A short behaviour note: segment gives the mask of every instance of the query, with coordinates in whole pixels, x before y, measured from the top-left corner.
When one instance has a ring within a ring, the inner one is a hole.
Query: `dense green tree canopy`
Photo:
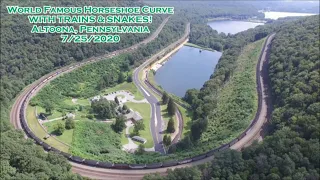
[[[113,127],[114,131],[118,133],[123,131],[124,128],[126,128],[125,121],[126,123],[126,120],[124,116],[122,115],[118,116],[116,118],[115,124],[114,122]]]
[[[65,129],[73,129],[75,126],[75,124],[74,120],[70,119],[72,118],[67,118],[65,121]]]
[[[283,23],[278,30],[271,47],[269,74],[271,79],[270,88],[271,86],[274,109],[269,126],[270,134],[264,138],[263,143],[255,143],[241,152],[230,150],[216,154],[214,159],[209,165],[202,165],[196,168],[184,168],[185,174],[201,170],[200,174],[190,174],[190,179],[200,178],[206,180],[235,179],[267,180],[274,179],[291,179],[296,180],[305,179],[314,180],[319,179],[320,153],[319,135],[320,131],[319,122],[319,106],[320,98],[319,89],[320,83],[319,70],[319,16],[313,16]],[[188,91],[185,98],[188,102],[196,102],[204,95],[210,93],[207,89],[214,84],[206,84],[199,94],[193,90]],[[161,177],[158,175],[148,175],[143,179],[165,179],[176,180],[180,179],[181,174],[181,170],[170,171],[167,177]],[[218,65],[220,66],[225,57],[222,57]],[[186,138],[180,142],[186,143]]]
[[[116,111],[115,109],[117,105],[114,101],[109,101],[105,99],[101,98],[100,100],[94,101],[91,104],[92,109],[95,114],[96,114],[98,118],[105,118],[110,119],[115,117],[116,115]]]
[[[193,90],[188,92],[185,98],[192,106],[194,110],[194,119],[203,119],[209,114],[213,104],[216,91],[232,76],[236,59],[244,46],[262,38],[273,32],[278,32],[272,50],[270,62],[270,73],[272,88],[272,95],[276,102],[271,124],[273,135],[265,139],[263,144],[250,147],[241,154],[230,152],[217,156],[217,163],[208,168],[202,169],[193,168],[170,171],[167,179],[199,179],[201,175],[206,179],[216,178],[237,179],[241,178],[260,179],[319,179],[319,90],[319,30],[319,16],[312,17],[286,23],[273,23],[231,36],[220,35],[206,27],[199,25],[198,22],[204,22],[207,18],[228,17],[239,19],[255,16],[262,16],[254,9],[243,8],[234,3],[227,2],[221,8],[214,1],[210,6],[203,4],[189,10],[193,6],[192,2],[176,4],[182,7],[168,22],[159,35],[156,41],[152,42],[132,53],[121,56],[105,62],[82,68],[76,73],[67,74],[64,80],[60,79],[47,86],[33,102],[44,107],[43,99],[52,102],[53,107],[64,97],[90,97],[97,94],[101,89],[113,86],[126,78],[132,82],[131,76],[125,75],[132,68],[139,65],[148,57],[182,36],[187,19],[192,22],[190,37],[194,43],[218,50],[223,50],[224,54],[217,66],[215,73],[200,91]],[[9,108],[16,95],[27,85],[44,75],[56,69],[87,58],[100,55],[130,46],[146,38],[149,34],[124,34],[120,37],[125,40],[115,44],[61,44],[59,35],[52,34],[29,34],[31,26],[24,17],[19,15],[14,16],[6,14],[6,5],[17,5],[7,0],[1,2],[1,62],[0,66],[1,86],[0,96],[1,106],[1,130],[1,179],[81,179],[79,175],[70,174],[70,166],[64,157],[51,153],[43,153],[43,149],[29,140],[24,139],[22,133],[18,131],[14,131],[9,123]],[[116,151],[113,147],[120,147],[120,137],[115,141],[97,136],[91,146],[86,146],[88,154],[76,154],[88,157],[101,155],[108,156],[104,153]],[[85,2],[68,2],[54,1],[50,2],[36,1],[19,1],[19,6],[40,6],[49,4],[53,6],[83,6]],[[132,1],[95,1],[95,6],[141,6],[140,2]],[[78,146],[91,143],[83,136],[90,124],[84,123],[83,128],[78,134],[80,136]],[[155,30],[165,16],[155,15],[150,25],[151,33]],[[181,143],[181,147],[188,148],[192,143],[188,135]],[[105,133],[114,133],[107,127],[96,125],[94,129],[99,129]],[[98,143],[106,145],[103,150],[93,145]],[[150,156],[143,156],[142,162],[150,162]],[[84,85],[84,89],[78,89],[79,84]],[[53,108],[47,108],[49,113]],[[131,158],[131,162],[138,162]],[[121,157],[123,152],[118,151]],[[119,156],[116,160],[122,160]],[[199,35],[200,31],[204,33]]]
[[[61,37],[57,34],[35,34],[29,33],[32,26],[27,20],[27,16],[19,15],[9,15],[6,10],[6,5],[33,6],[41,6],[45,5],[58,6],[82,6],[88,2],[37,1],[20,1],[19,3],[6,0],[1,2],[1,59],[0,68],[1,83],[0,90],[0,104],[1,118],[0,122],[1,140],[1,168],[0,179],[83,179],[79,176],[70,174],[70,166],[66,160],[61,156],[44,153],[42,148],[34,144],[29,140],[25,140],[19,131],[13,131],[9,121],[9,108],[15,97],[24,87],[46,74],[60,67],[94,56],[96,56],[127,47],[141,41],[150,35],[148,34],[122,34],[120,38],[125,39],[116,44],[75,44],[61,43]],[[98,1],[93,3],[97,6],[140,6],[141,3],[133,1]],[[154,15],[152,23],[148,25],[152,33],[166,16],[162,15]],[[55,101],[49,98],[48,100],[54,105]],[[70,83],[64,84],[64,86],[69,87]]]

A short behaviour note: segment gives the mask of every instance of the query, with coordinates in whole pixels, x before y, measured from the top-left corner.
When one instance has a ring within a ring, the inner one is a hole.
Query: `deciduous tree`
[[[70,119],[72,118],[67,118],[65,121],[65,129],[73,129],[75,126],[75,124],[74,120]]]
[[[54,128],[54,133],[58,135],[62,135],[65,129],[65,126],[60,122],[56,124]]]
[[[146,129],[145,128],[145,126],[142,120],[135,122],[133,132],[135,135],[139,135],[139,131],[142,130]]]
[[[117,115],[116,120],[113,126],[114,131],[118,133],[124,131],[122,130],[126,127],[125,123],[126,121],[125,116],[121,115],[119,116],[118,117]]]

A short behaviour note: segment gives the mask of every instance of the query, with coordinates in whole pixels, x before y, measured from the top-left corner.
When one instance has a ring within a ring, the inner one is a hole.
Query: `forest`
[[[319,104],[319,43],[318,39],[319,15],[295,21],[293,19],[286,23],[279,21],[238,34],[224,40],[208,29],[192,22],[192,32],[193,42],[202,46],[211,47],[217,50],[222,47],[224,54],[217,67],[216,72],[200,91],[195,91],[192,98],[187,101],[193,105],[195,119],[202,119],[208,112],[202,108],[211,103],[206,100],[233,73],[233,64],[244,46],[265,37],[272,32],[278,32],[272,50],[270,65],[270,73],[273,96],[275,109],[270,126],[271,135],[266,138],[262,144],[256,144],[246,149],[242,153],[230,151],[217,155],[215,163],[194,168],[171,170],[168,177],[156,177],[160,179],[178,179],[183,176],[187,179],[209,179],[213,178],[224,179],[319,179]],[[3,0],[1,8],[1,57],[0,72],[1,80],[0,103],[1,119],[0,123],[1,139],[1,166],[0,179],[85,179],[70,173],[70,165],[64,157],[49,153],[44,153],[42,148],[36,145],[30,140],[25,140],[21,131],[14,130],[9,121],[9,111],[14,99],[23,88],[47,73],[69,64],[129,46],[146,38],[148,34],[127,34],[120,37],[126,40],[116,44],[61,44],[59,36],[52,34],[37,34],[25,33],[30,31],[31,27],[24,17],[17,15],[10,15],[6,13],[5,5],[14,5],[13,1]],[[199,11],[195,8],[189,12],[184,6],[193,6],[191,1],[185,4],[179,4],[182,8],[177,14],[179,18],[172,18],[165,27],[159,36],[160,40],[143,47],[132,54],[127,54],[104,62],[114,62],[114,67],[107,67],[116,72],[110,84],[104,84],[104,87],[110,87],[116,84],[119,79],[120,71],[130,72],[131,68],[138,65],[151,54],[164,47],[182,34],[185,23],[184,17],[193,22],[204,21],[208,18],[231,16],[238,19],[254,16],[262,16],[256,13],[255,8],[243,8],[235,4],[226,3],[223,12],[213,1],[211,6],[201,5],[203,11]],[[92,64],[92,68],[97,68],[97,73],[91,76],[80,76],[70,73],[69,77],[75,77],[71,83],[65,82],[59,86],[59,91],[65,93],[61,96],[81,96],[82,89],[74,89],[73,82],[79,83],[79,77],[102,82],[102,78],[93,78],[105,74]],[[102,6],[141,6],[140,2],[130,1],[92,1],[93,5]],[[81,1],[64,2],[60,1],[46,1],[45,5],[58,6],[81,6],[85,3]],[[152,33],[165,17],[155,15],[149,27]],[[19,6],[43,6],[44,1],[19,1]],[[129,160],[137,163],[150,161],[150,157],[161,159],[155,155],[143,155],[143,158]],[[99,91],[99,87],[88,84],[84,87],[92,94]],[[216,44],[204,41],[208,36],[212,37]],[[203,36],[196,36],[199,31],[205,32]],[[90,151],[94,153],[98,152],[98,148]],[[42,94],[46,97],[45,88]],[[214,5],[218,9],[211,9]]]
[[[126,77],[131,76],[131,70],[140,64],[150,56],[170,43],[174,42],[177,39],[184,33],[185,25],[176,15],[175,17],[170,18],[166,25],[160,33],[157,39],[131,53],[124,54],[108,59],[82,67],[63,76],[59,77],[43,88],[36,97],[32,99],[31,104],[43,106],[46,101],[49,100],[54,103],[57,107],[63,107],[63,99],[66,97],[74,97],[89,98],[98,95],[103,90],[107,88],[112,87],[120,83],[124,82]]]
[[[272,45],[271,49],[269,71],[274,110],[269,125],[269,135],[265,137],[262,143],[256,143],[240,152],[230,150],[216,154],[214,161],[208,164],[196,167],[169,171],[168,177],[162,177],[157,174],[145,176],[144,180],[153,179],[164,179],[177,180],[184,176],[186,180],[197,179],[223,179],[278,180],[276,179],[297,180],[303,179],[314,180],[319,179],[320,157],[320,152],[319,135],[320,131],[319,120],[320,94],[319,89],[320,83],[319,70],[319,43],[318,39],[319,35],[319,16],[312,16],[285,23],[276,31],[277,33]],[[205,87],[200,91],[203,91],[209,87]],[[210,92],[206,90],[206,95]]]
[[[201,22],[202,23],[207,22],[208,19],[213,18],[217,18],[217,17],[221,18],[244,19],[251,17],[263,18],[265,14],[257,12],[259,9],[249,3],[246,3],[242,1],[236,2],[238,1],[186,1],[182,3],[179,1],[149,1],[150,4],[155,5],[171,6],[175,7],[175,14],[181,14],[181,16],[186,18],[192,23],[197,23]]]
[[[24,87],[46,74],[61,67],[94,56],[98,56],[116,50],[128,47],[146,38],[150,34],[122,34],[121,36],[124,40],[117,44],[62,44],[59,35],[51,34],[36,34],[26,33],[31,31],[32,25],[27,22],[27,17],[20,15],[9,15],[6,11],[6,5],[16,5],[15,2],[6,0],[1,2],[1,55],[0,74],[1,78],[0,97],[1,122],[0,120],[1,140],[1,168],[0,179],[83,179],[83,178],[70,172],[71,167],[64,157],[49,153],[44,153],[42,148],[36,145],[30,140],[23,139],[23,132],[14,130],[9,121],[9,111],[14,99],[17,95]],[[56,1],[37,1],[19,1],[19,6],[41,6],[45,5],[58,6],[80,6],[87,5],[87,2],[74,1],[70,2]],[[142,6],[141,2],[129,1],[94,1],[92,5],[101,6]],[[148,25],[152,34],[166,16],[153,15],[153,23]]]

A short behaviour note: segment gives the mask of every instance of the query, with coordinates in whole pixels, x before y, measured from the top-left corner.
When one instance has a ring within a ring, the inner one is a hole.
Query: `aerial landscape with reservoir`
[[[1,114],[1,179],[100,179],[189,180],[248,179],[252,180],[287,179],[298,180],[302,179],[315,180],[320,178],[320,126],[319,23],[319,1],[198,1],[109,1],[81,2],[53,1],[13,1],[5,0],[1,9],[1,46]],[[98,8],[96,13],[110,20],[105,26],[91,22],[81,23],[69,22],[84,31],[79,31],[55,33],[41,28],[47,25],[64,28],[62,24],[47,23],[41,24],[34,18],[30,24],[24,16],[13,12],[17,5],[39,11],[34,7],[74,7],[76,12],[85,7]],[[65,33],[90,39],[90,33],[100,37],[118,36],[118,41],[110,43],[93,41],[82,43],[61,40]],[[142,21],[137,23],[121,20],[130,8],[135,7],[135,13]],[[120,16],[109,16],[118,11]],[[137,13],[141,7],[145,12]],[[117,26],[108,26],[114,22]]]

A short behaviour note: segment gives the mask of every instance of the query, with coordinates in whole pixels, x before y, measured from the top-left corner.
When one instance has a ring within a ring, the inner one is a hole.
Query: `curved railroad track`
[[[267,63],[267,52],[274,36],[274,33],[268,37],[263,47],[257,68],[257,88],[259,96],[259,107],[255,117],[248,129],[237,138],[229,143],[223,145],[204,154],[191,158],[186,159],[179,161],[174,161],[166,163],[145,165],[138,165],[136,166],[132,165],[126,166],[104,165],[112,167],[110,169],[97,167],[95,166],[103,165],[98,163],[93,164],[92,161],[69,155],[69,154],[61,152],[45,143],[44,143],[25,127],[27,126],[25,120],[25,111],[26,105],[31,97],[48,82],[56,77],[60,74],[67,73],[81,66],[107,58],[110,58],[121,53],[128,52],[136,49],[139,45],[147,43],[156,38],[168,19],[168,17],[151,36],[145,40],[137,44],[127,48],[113,52],[104,56],[91,58],[87,61],[68,66],[55,71],[44,76],[27,87],[22,92],[16,99],[10,114],[10,120],[16,129],[22,129],[33,139],[39,144],[43,146],[45,150],[58,152],[67,157],[72,165],[72,171],[79,174],[96,179],[141,179],[145,174],[158,172],[161,174],[166,174],[167,169],[171,169],[196,165],[211,161],[215,152],[229,148],[240,150],[245,146],[251,143],[255,139],[260,137],[260,133],[264,123],[267,122],[268,106],[265,100],[267,97],[266,88],[267,90],[267,83],[265,83],[265,74],[261,72]],[[87,165],[91,162],[91,166]],[[127,169],[120,169],[124,167]]]

